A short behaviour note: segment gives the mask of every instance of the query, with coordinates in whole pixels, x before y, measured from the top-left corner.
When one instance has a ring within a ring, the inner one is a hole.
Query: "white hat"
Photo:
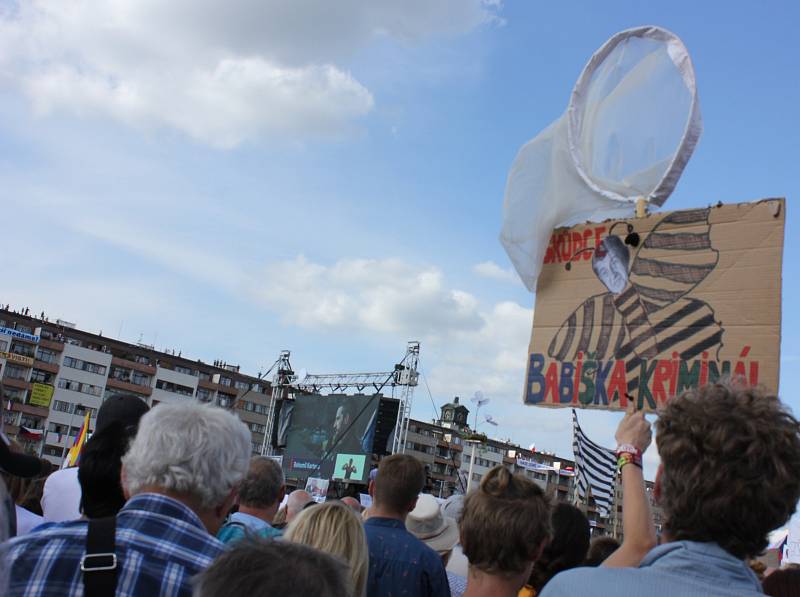
[[[418,499],[416,506],[413,511],[408,514],[406,521],[407,530],[434,550],[440,553],[452,550],[459,540],[459,533],[456,521],[443,515],[436,498],[428,494],[421,494]]]

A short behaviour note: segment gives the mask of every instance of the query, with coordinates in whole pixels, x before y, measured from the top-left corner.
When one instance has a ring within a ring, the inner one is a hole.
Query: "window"
[[[219,384],[224,386],[229,387],[232,385],[232,381],[230,378],[226,377],[220,377],[220,379]]]
[[[218,398],[217,399],[217,405],[221,407],[225,408],[229,405],[230,401],[230,398],[223,394],[219,394]]]
[[[256,402],[255,407],[255,412],[261,414],[266,414],[267,412],[268,406],[265,404],[257,404]]]
[[[134,370],[131,376],[131,382],[136,385],[145,386],[149,387],[151,383],[151,377],[144,373]]]
[[[53,374],[49,372],[33,368],[30,381],[34,382],[43,383],[50,383],[53,377]]]
[[[195,371],[189,368],[183,366],[177,365],[176,365],[174,370],[177,372],[182,373],[188,375],[195,375]]]
[[[6,351],[8,346],[8,342],[4,340],[0,340],[0,351]]]
[[[211,391],[205,388],[198,387],[196,391],[196,396],[200,401],[207,402],[211,400]]]
[[[17,323],[15,327],[16,330],[24,333],[31,334],[33,333],[33,328],[30,327],[26,325],[19,323]]]
[[[261,448],[261,444],[258,442],[251,442],[251,452],[254,454],[260,454]]]
[[[57,359],[57,353],[51,350],[41,347],[37,347],[35,358],[46,363],[54,363]]]
[[[18,342],[14,342],[11,348],[11,352],[24,356],[29,357],[33,357],[35,352],[33,346],[24,343]]]
[[[43,425],[43,420],[40,418],[25,414],[21,415],[20,423],[21,425],[31,429],[42,429]]]
[[[3,411],[3,423],[7,425],[16,425],[17,413],[12,411]]]
[[[21,367],[7,363],[5,369],[4,377],[12,379],[25,380],[27,376],[26,370]]]
[[[156,388],[166,391],[182,395],[188,396],[192,396],[194,393],[194,389],[190,387],[175,383],[164,381],[166,380],[156,380]]]
[[[52,406],[53,410],[63,412],[67,412],[67,413],[71,412],[72,407],[70,403],[63,401],[55,400]]]
[[[250,384],[246,382],[242,381],[235,381],[234,383],[234,387],[239,390],[249,390],[250,388]]]
[[[265,425],[251,422],[252,423],[248,423],[248,425],[251,431],[257,433],[261,433],[263,434],[265,430]]]
[[[61,457],[63,453],[63,448],[56,446],[52,446],[48,445],[44,447],[43,454],[45,456],[57,457]]]
[[[144,355],[134,355],[133,360],[135,361],[134,362],[146,365],[150,365],[150,358]]]
[[[107,370],[106,366],[78,359],[72,357],[64,356],[63,363],[64,366],[80,370],[99,375],[105,375]]]
[[[209,373],[200,371],[202,372],[199,372],[199,378],[202,380],[207,381],[211,381],[211,376]]]
[[[102,390],[100,386],[84,383],[83,383],[63,378],[58,381],[58,388],[79,392],[95,396],[101,396]]]

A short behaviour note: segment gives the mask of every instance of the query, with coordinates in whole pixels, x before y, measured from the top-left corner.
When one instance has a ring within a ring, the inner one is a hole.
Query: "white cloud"
[[[501,268],[503,267],[490,260],[473,265],[473,272],[482,277],[488,278],[505,282],[521,285],[521,282],[517,274],[511,269]]]
[[[385,37],[413,43],[433,36],[464,33],[494,18],[498,6],[481,0],[372,0],[365,2],[357,0],[286,2],[275,0],[233,0],[223,3],[212,0],[77,0],[70,2],[31,1],[0,10],[0,81],[23,89],[41,115],[63,110],[85,116],[103,115],[137,127],[174,128],[201,142],[225,148],[265,135],[285,133],[299,135],[338,135],[373,108],[374,96],[340,64],[378,38]]]
[[[441,271],[433,267],[415,267],[398,259],[371,260],[367,259],[345,259],[328,266],[311,262],[300,256],[295,259],[268,264],[254,283],[253,293],[258,301],[279,313],[287,323],[306,328],[345,331],[349,333],[366,332],[386,333],[410,338],[440,338],[460,331],[479,329],[482,324],[477,299],[469,293],[446,288]]]

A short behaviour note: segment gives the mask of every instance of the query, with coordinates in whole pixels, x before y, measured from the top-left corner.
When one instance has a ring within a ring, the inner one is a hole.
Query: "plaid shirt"
[[[159,494],[140,494],[130,499],[117,516],[116,551],[118,559],[117,596],[191,596],[191,578],[206,568],[224,549],[223,544],[209,534],[195,513],[178,501]],[[44,597],[82,596],[84,592],[80,561],[85,552],[87,520],[44,525],[32,533],[12,540],[3,546],[11,566],[9,596]]]

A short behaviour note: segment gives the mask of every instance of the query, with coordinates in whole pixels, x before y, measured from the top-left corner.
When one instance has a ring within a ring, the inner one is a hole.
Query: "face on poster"
[[[329,480],[320,478],[308,477],[306,484],[305,491],[309,493],[314,501],[320,503],[324,502],[326,500],[329,484]]]
[[[748,384],[761,384],[774,391],[778,391],[781,309],[781,281],[785,201],[777,199],[655,214],[642,218],[581,225],[554,231],[538,282],[524,396],[525,404],[552,407],[586,407],[613,410],[625,410],[629,400],[635,400],[639,409],[656,410],[673,396],[725,377],[743,378]]]

